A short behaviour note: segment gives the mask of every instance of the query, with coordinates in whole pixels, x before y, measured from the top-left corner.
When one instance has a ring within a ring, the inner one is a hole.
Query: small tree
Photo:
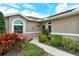
[[[2,12],[0,12],[0,33],[4,33],[5,31],[5,20]]]

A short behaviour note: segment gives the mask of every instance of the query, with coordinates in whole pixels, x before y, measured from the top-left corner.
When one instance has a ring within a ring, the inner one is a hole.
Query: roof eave
[[[8,14],[4,15],[4,17],[8,17],[16,15],[20,15],[29,21],[40,22],[42,21],[40,20],[31,20],[27,17],[24,15],[20,13],[14,13],[12,14]]]
[[[79,8],[72,11],[73,12],[68,12],[63,14],[51,17],[45,18],[42,20],[45,21],[57,19],[64,17],[70,16],[74,15],[79,14]]]

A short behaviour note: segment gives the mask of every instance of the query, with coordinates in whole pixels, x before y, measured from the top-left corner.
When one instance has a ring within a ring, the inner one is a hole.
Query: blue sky
[[[1,3],[0,6],[0,11],[1,11],[5,14],[14,13],[19,12],[27,16],[29,16],[42,17],[43,18],[44,17],[58,13],[65,11],[69,9],[70,9],[74,8],[79,7],[79,3]]]

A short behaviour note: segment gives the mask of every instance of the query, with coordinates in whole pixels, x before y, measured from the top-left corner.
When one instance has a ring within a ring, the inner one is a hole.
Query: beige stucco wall
[[[27,21],[27,30],[28,34],[32,37],[38,36],[39,31],[41,31],[41,24],[37,22],[29,21]]]
[[[40,23],[31,21],[27,21],[27,32],[35,32],[40,31],[41,28]]]
[[[6,32],[9,32],[9,20],[7,16],[5,19],[5,26]]]
[[[78,15],[74,15],[76,16],[72,16],[59,19],[52,21],[52,32],[63,33],[77,33],[78,32],[77,21]]]

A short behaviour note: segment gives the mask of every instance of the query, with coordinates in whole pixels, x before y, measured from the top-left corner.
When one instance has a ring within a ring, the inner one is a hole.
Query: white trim
[[[22,19],[18,18],[14,19],[12,22],[12,26],[11,24],[12,28],[11,26],[12,30],[13,33],[14,31],[14,25],[18,25],[13,23],[17,20],[19,20],[23,22],[23,33],[25,33],[25,23]],[[22,25],[21,23],[20,25]]]
[[[38,31],[34,32],[26,32],[26,34],[36,34],[41,32],[42,31]]]
[[[79,34],[75,34],[69,33],[55,33],[51,32],[51,35],[55,35],[53,34],[57,35],[61,35],[72,36],[79,36]]]

